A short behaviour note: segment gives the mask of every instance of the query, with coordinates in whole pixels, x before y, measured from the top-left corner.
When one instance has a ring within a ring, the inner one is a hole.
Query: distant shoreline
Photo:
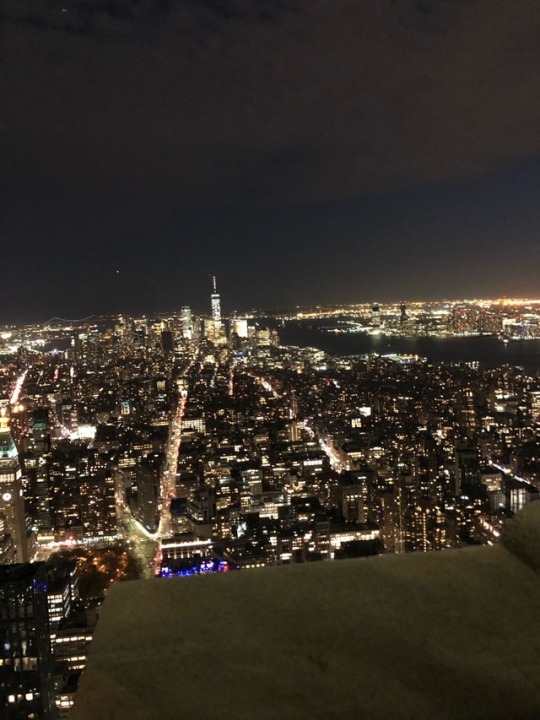
[[[417,355],[434,362],[478,362],[484,367],[499,367],[503,365],[523,366],[527,371],[535,372],[540,370],[540,339],[512,340],[505,344],[497,335],[453,336],[425,336],[411,337],[381,334],[349,333],[338,334],[326,332],[323,328],[323,323],[311,320],[291,320],[277,327],[281,343],[285,345],[296,345],[302,347],[316,347],[333,356],[357,356],[371,353]]]

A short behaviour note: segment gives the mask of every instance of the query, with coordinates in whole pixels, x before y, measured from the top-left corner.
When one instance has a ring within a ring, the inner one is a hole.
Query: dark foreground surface
[[[73,720],[120,719],[144,720],[219,719],[251,720],[296,719],[342,720],[355,718],[425,719],[536,719],[540,717],[540,686],[537,681],[540,658],[540,573],[500,545],[459,550],[272,568],[211,576],[125,583],[113,587],[106,600],[72,715]],[[540,501],[534,509],[534,527],[540,529]]]

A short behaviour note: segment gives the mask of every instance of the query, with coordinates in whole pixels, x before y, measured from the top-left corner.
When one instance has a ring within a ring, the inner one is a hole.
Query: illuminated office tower
[[[25,474],[29,483],[29,491],[26,498],[33,498],[34,510],[34,521],[37,525],[40,539],[50,540],[54,539],[52,535],[53,524],[51,510],[51,471],[49,454],[51,450],[50,424],[48,410],[44,408],[38,408],[32,414],[31,436],[32,440],[31,453],[27,454],[25,462]]]
[[[148,347],[152,349],[156,349],[160,347],[161,343],[161,334],[166,328],[165,324],[163,320],[157,319],[148,320],[147,324],[148,330]]]
[[[6,415],[0,415],[0,514],[4,519],[4,529],[6,534],[10,535],[16,552],[17,562],[26,562],[28,558],[25,510],[24,504],[22,482],[22,474],[18,456],[18,452],[9,428]]]
[[[44,563],[27,563],[0,566],[0,631],[2,635],[0,646],[0,717],[12,720],[35,718],[41,720],[56,720],[54,688],[54,668],[49,627],[47,597],[47,581]]]
[[[181,315],[182,335],[183,339],[188,340],[193,339],[193,322],[191,310],[189,306],[183,306],[181,309]],[[219,303],[219,296],[218,301]]]
[[[114,333],[118,340],[120,344],[124,347],[130,347],[132,339],[131,328],[131,323],[129,318],[120,315],[114,329]]]
[[[117,528],[117,520],[114,477],[108,469],[104,468],[99,470],[95,475],[79,476],[73,484],[72,488],[78,501],[79,520],[82,527],[83,538],[91,537],[95,538],[116,536]]]
[[[142,321],[138,321],[134,325],[132,333],[132,340],[134,348],[138,350],[143,350],[148,347],[148,332],[146,323]]]
[[[218,334],[221,327],[221,313],[220,296],[217,292],[216,277],[212,275],[212,283],[211,306],[211,315],[215,333]]]
[[[238,317],[234,317],[232,324],[232,332],[240,338],[248,338],[248,322],[246,318]]]

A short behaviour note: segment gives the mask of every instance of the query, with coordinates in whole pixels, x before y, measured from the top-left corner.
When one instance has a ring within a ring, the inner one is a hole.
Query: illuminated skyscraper
[[[380,308],[378,304],[373,304],[371,311],[371,326],[378,329],[381,325],[381,315]]]
[[[221,313],[220,296],[217,292],[216,277],[212,275],[212,283],[211,306],[211,314],[214,327],[216,334],[218,333],[221,326]]]
[[[248,322],[246,318],[240,317],[234,317],[232,324],[232,333],[236,334],[240,338],[248,338]]]
[[[25,474],[29,483],[29,491],[27,497],[33,498],[34,504],[35,521],[41,538],[53,540],[52,531],[53,525],[51,511],[51,469],[50,456],[51,446],[49,414],[47,408],[37,408],[32,414],[32,428],[31,432],[32,442],[32,452],[27,454],[25,461]]]
[[[193,323],[191,310],[189,306],[183,306],[181,309],[181,315],[182,335],[183,339],[187,340],[191,340],[193,337]],[[218,297],[218,303],[219,301],[219,295]]]
[[[21,468],[18,457],[18,452],[9,428],[6,415],[0,415],[0,514],[4,519],[4,533],[10,535],[15,549],[18,562],[26,562],[28,558],[25,511],[24,505]]]

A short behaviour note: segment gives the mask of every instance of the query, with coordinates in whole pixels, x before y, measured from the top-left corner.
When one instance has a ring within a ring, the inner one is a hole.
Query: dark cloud
[[[537,0],[346,0],[5,0],[0,18],[1,170],[4,236],[10,244],[22,238],[33,247],[40,236],[66,271],[83,257],[87,247],[108,254],[127,237],[143,252],[152,228],[162,227],[163,247],[173,247],[172,236],[195,231],[191,211],[222,218],[215,208],[237,208],[235,218],[247,208],[282,208],[285,225],[290,208],[309,204],[315,214],[350,200],[415,191],[429,186],[472,181],[511,169],[540,153],[540,17]],[[286,266],[287,248],[270,236],[266,241]],[[219,222],[213,229],[235,253],[234,229],[227,236]],[[297,248],[304,248],[306,225],[297,227]],[[357,237],[363,237],[362,220],[356,216]]]
[[[478,1],[413,2],[381,0],[363,3],[338,1],[289,3],[215,0],[181,3],[126,0],[94,2],[41,0],[7,3],[4,19],[4,87],[3,140],[8,159],[19,160],[33,143],[34,163],[53,160],[40,145],[45,142],[53,154],[69,154],[59,164],[86,170],[89,182],[101,183],[104,158],[114,157],[113,172],[106,168],[111,184],[118,182],[124,169],[128,185],[170,183],[189,201],[207,202],[208,194],[219,201],[306,202],[348,197],[414,182],[432,182],[484,171],[540,149],[540,137],[536,130],[540,114],[540,16],[536,2]]]

